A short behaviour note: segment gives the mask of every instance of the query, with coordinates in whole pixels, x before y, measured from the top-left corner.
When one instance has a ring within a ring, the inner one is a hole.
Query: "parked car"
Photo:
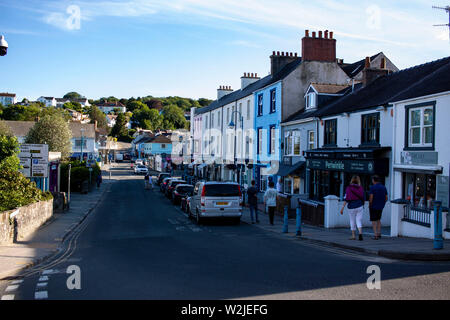
[[[186,184],[187,182],[183,180],[178,179],[174,179],[170,181],[166,188],[165,193],[166,197],[170,199],[172,198],[172,194],[176,186],[180,184]]]
[[[163,178],[167,178],[171,176],[170,173],[160,173],[158,176],[156,183],[159,187],[160,186],[162,182],[165,179]]]
[[[176,186],[172,193],[172,203],[176,205],[181,203],[182,198],[186,198],[187,196],[191,196],[193,192],[194,186],[185,183],[183,184],[184,183],[176,185]]]
[[[142,165],[136,165],[134,169],[136,175],[137,174],[147,174],[148,172],[148,168],[146,166]]]
[[[136,159],[135,162],[136,165],[144,165],[144,160],[142,159]]]
[[[190,212],[199,224],[206,218],[225,218],[232,219],[238,224],[242,215],[242,193],[239,184],[232,182],[198,182],[195,186],[193,194],[190,200]]]
[[[176,179],[177,178],[171,177],[166,177],[168,178],[164,178],[160,186],[160,191],[163,193],[165,193],[165,190],[167,186],[171,180]]]

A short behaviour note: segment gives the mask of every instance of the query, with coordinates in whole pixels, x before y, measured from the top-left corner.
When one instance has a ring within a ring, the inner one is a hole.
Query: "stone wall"
[[[34,232],[48,220],[53,216],[53,199],[50,200],[38,202],[9,211],[0,213],[0,244],[8,244],[22,240]],[[14,220],[14,225],[10,224],[10,220]]]
[[[10,221],[9,216],[10,212],[2,212],[4,213],[0,213],[0,245],[4,245],[13,243],[14,229],[13,225]]]

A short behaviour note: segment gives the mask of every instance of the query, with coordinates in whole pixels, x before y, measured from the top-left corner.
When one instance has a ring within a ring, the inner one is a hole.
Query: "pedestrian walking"
[[[250,216],[253,225],[255,222],[254,216],[256,219],[256,223],[259,223],[258,215],[257,202],[257,197],[258,191],[254,184],[256,184],[255,180],[251,180],[251,187],[249,187],[247,191],[249,208],[250,212]]]
[[[149,186],[151,191],[153,191],[153,179],[151,175],[150,174],[148,180]]]
[[[147,173],[144,178],[145,182],[145,188],[146,190],[150,189],[149,183],[149,179],[150,177],[149,173]]]
[[[278,194],[275,188],[274,187],[275,185],[273,181],[269,181],[269,187],[266,191],[264,195],[264,205],[268,207],[269,220],[271,225],[274,225],[274,214],[276,207],[277,194]]]
[[[97,176],[96,181],[97,185],[97,189],[99,189],[102,182],[102,175],[100,172]]]
[[[344,204],[340,212],[342,216],[345,206],[348,205],[348,209],[350,222],[351,232],[352,230],[352,236],[351,240],[356,240],[356,227],[358,228],[359,236],[359,240],[362,241],[363,240],[362,231],[362,223],[364,204],[364,191],[361,185],[359,176],[353,176],[351,180],[351,184],[346,188]]]
[[[377,240],[381,238],[381,222],[382,212],[388,199],[388,195],[386,187],[381,183],[379,176],[375,175],[372,179],[373,184],[370,188],[369,193],[369,204],[370,220],[372,223],[374,234],[373,240]]]

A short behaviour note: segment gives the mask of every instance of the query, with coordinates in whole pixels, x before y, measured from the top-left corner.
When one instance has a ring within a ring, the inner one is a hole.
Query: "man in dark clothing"
[[[102,182],[102,177],[101,173],[99,174],[98,174],[96,179],[97,187],[98,188],[100,188],[100,186]]]
[[[257,195],[258,191],[256,187],[255,186],[255,180],[252,180],[251,185],[247,190],[250,213],[252,223],[255,223],[254,216],[254,212],[256,219],[256,223],[259,223],[258,217],[257,204]]]
[[[370,187],[369,196],[369,203],[370,219],[372,223],[374,232],[375,235],[373,239],[377,240],[381,238],[381,221],[382,212],[386,203],[388,199],[387,191],[384,185],[380,183],[380,179],[377,175],[372,178],[373,185]]]

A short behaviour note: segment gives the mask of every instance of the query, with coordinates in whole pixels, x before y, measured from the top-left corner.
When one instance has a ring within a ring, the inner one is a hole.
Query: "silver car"
[[[242,215],[242,192],[239,184],[231,182],[198,182],[195,186],[193,194],[190,199],[189,212],[190,216],[193,216],[199,225],[205,218],[226,218],[233,219],[238,224]]]

